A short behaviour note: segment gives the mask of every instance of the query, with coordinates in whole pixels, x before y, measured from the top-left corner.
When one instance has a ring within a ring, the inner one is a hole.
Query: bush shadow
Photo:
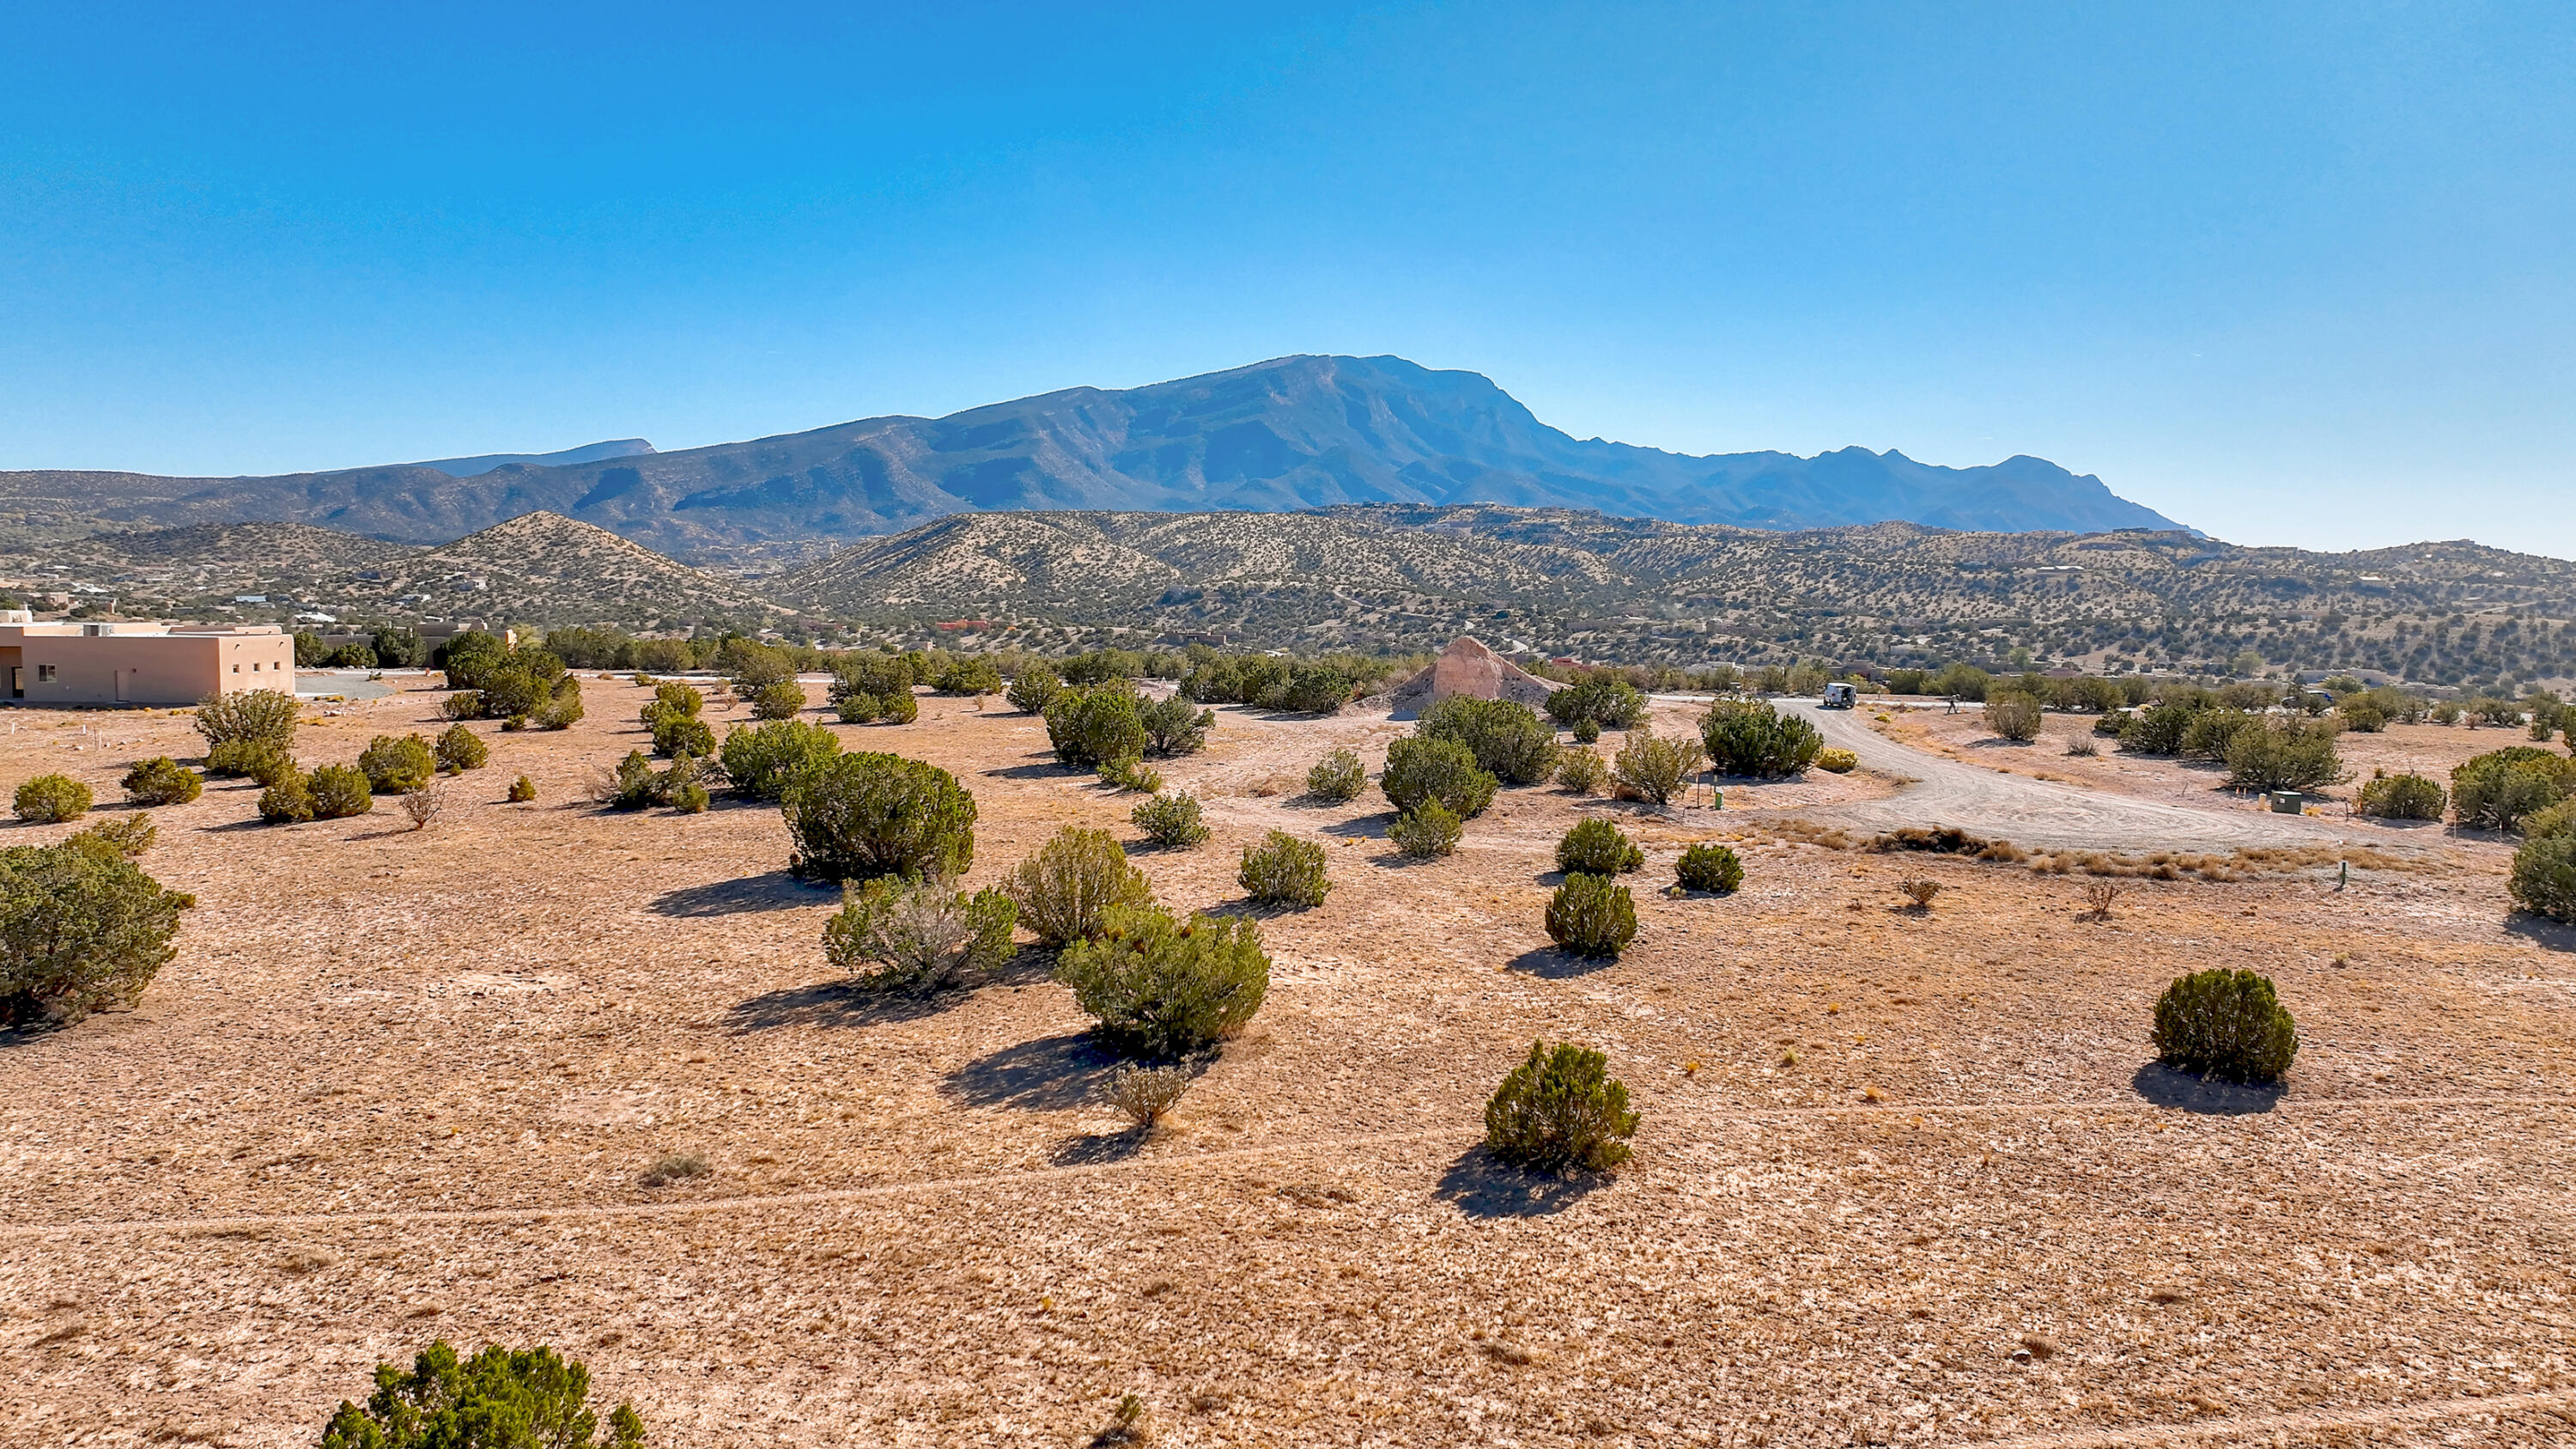
[[[1599,1174],[1552,1175],[1525,1171],[1499,1162],[1480,1143],[1459,1155],[1432,1190],[1435,1199],[1453,1204],[1465,1216],[1480,1219],[1547,1217],[1565,1210],[1612,1180]]]
[[[698,918],[771,911],[836,902],[839,894],[832,886],[807,883],[781,870],[754,876],[676,888],[657,897],[646,907],[651,913],[665,917]]]
[[[2517,911],[2508,916],[2504,926],[2506,932],[2524,939],[2543,949],[2561,952],[2576,951],[2576,927],[2529,912]]]
[[[1008,780],[1023,780],[1070,777],[1086,773],[1050,760],[1044,763],[1036,763],[990,769],[982,772],[983,777]]]
[[[1563,980],[1577,978],[1607,969],[1617,964],[1615,957],[1594,958],[1577,956],[1555,947],[1532,949],[1505,963],[1504,970],[1527,974],[1548,980]]]
[[[1028,1111],[1056,1111],[1077,1108],[1095,1100],[1102,1085],[1122,1059],[1101,1045],[1089,1032],[1076,1032],[1008,1046],[960,1067],[949,1075],[941,1090],[965,1104]]]
[[[725,1012],[725,1029],[736,1035],[791,1026],[860,1027],[919,1019],[940,1012],[957,993],[920,994],[864,991],[846,980],[808,984],[764,993],[735,1004]]]
[[[1320,833],[1340,838],[1369,839],[1385,839],[1396,816],[1390,813],[1363,815],[1319,827]]]
[[[1095,1165],[1125,1161],[1135,1156],[1150,1136],[1150,1129],[1137,1126],[1106,1134],[1085,1134],[1066,1139],[1051,1152],[1049,1162],[1059,1167]]]
[[[2288,1089],[2283,1083],[2260,1086],[2231,1083],[2214,1077],[2200,1077],[2152,1061],[2141,1066],[2133,1077],[2133,1088],[2151,1104],[2203,1115],[2257,1115],[2272,1112]]]

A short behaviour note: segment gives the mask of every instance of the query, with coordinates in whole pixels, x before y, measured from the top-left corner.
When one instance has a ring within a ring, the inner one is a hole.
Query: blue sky
[[[2228,539],[2340,549],[2451,536],[2576,557],[2576,9],[2536,4],[1117,6],[65,6],[30,0],[0,15],[0,467],[110,467],[206,474],[283,471],[643,436],[675,448],[894,412],[930,414],[1073,384],[1134,385],[1296,352],[1387,353],[1485,373],[1568,432],[1696,452],[1865,445],[1956,465],[2036,453]]]

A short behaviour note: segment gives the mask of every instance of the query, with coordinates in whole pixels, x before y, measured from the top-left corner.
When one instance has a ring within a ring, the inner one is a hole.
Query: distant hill
[[[412,466],[436,469],[457,477],[477,476],[505,464],[536,466],[559,466],[649,454],[655,451],[648,441],[640,439],[625,439],[599,442],[545,454],[525,454],[509,453],[425,461]]]
[[[763,623],[779,611],[740,579],[693,569],[592,525],[540,510],[433,549],[413,554],[386,568],[371,587],[352,590],[353,600],[393,611],[397,599],[421,600],[414,606],[537,624],[617,621],[644,628],[678,628],[705,621],[730,620]]]
[[[2002,661],[2018,645],[2038,657],[2221,673],[2246,648],[2275,666],[2367,669],[2434,684],[2507,674],[2522,681],[2576,678],[2576,565],[2457,541],[2338,555],[2230,546],[2180,531],[1954,533],[1901,523],[1787,533],[1517,508],[1370,506],[1290,514],[1015,513],[954,516],[764,582],[773,596],[815,613],[891,623],[969,619],[1043,643],[1120,636],[1272,647],[1421,650],[1465,633],[1546,653],[1629,661]]]
[[[119,527],[267,520],[304,522],[396,541],[435,543],[538,509],[565,514],[694,562],[805,561],[850,542],[962,512],[1031,510],[1272,511],[1371,503],[1589,508],[1628,517],[1787,530],[1898,520],[1968,531],[2174,529],[2173,521],[2115,495],[2099,480],[2029,456],[1974,468],[1946,468],[1853,447],[1807,459],[1774,451],[1699,457],[1565,435],[1477,373],[1426,369],[1402,359],[1299,356],[1127,391],[1075,388],[931,419],[887,416],[735,444],[558,462],[502,456],[263,478],[181,479],[122,473],[0,473],[0,521],[48,537]]]

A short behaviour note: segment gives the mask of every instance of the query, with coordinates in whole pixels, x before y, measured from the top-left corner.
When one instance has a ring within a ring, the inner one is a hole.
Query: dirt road
[[[1914,780],[1892,798],[1801,811],[1804,817],[1857,830],[1884,831],[1907,826],[1950,826],[2031,848],[2066,849],[2217,851],[2366,839],[2385,844],[2380,833],[2356,822],[2274,814],[2241,801],[2214,801],[2208,810],[2175,806],[1987,770],[1901,745],[1876,733],[1858,711],[1824,711],[1811,701],[1782,701],[1779,707],[1816,723],[1829,744],[1853,750],[1866,767]]]

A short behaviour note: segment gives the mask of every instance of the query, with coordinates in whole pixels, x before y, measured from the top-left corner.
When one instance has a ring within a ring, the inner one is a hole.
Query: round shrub
[[[1534,1040],[1530,1055],[1496,1088],[1485,1110],[1487,1152],[1509,1165],[1541,1172],[1607,1171],[1630,1158],[1628,1141],[1639,1125],[1639,1114],[1630,1109],[1624,1083],[1606,1076],[1606,1055],[1566,1043],[1551,1048]]]
[[[531,778],[523,774],[513,781],[507,792],[507,800],[512,803],[522,803],[534,801],[538,794]]]
[[[17,819],[36,824],[56,823],[75,819],[87,813],[94,803],[93,794],[87,785],[70,777],[58,773],[38,776],[21,783],[12,798]]]
[[[1067,687],[1056,694],[1044,711],[1050,742],[1061,764],[1074,769],[1096,769],[1107,762],[1140,758],[1150,739],[1141,717],[1142,705],[1132,687],[1120,679],[1086,687]]]
[[[1795,717],[1780,715],[1768,701],[1720,700],[1701,718],[1701,741],[1713,768],[1725,775],[1749,778],[1782,778],[1800,774],[1811,765],[1823,747],[1822,736],[1813,724]]]
[[[1358,755],[1348,748],[1336,748],[1311,767],[1306,778],[1306,794],[1317,799],[1334,803],[1344,803],[1356,797],[1365,786],[1365,769]]]
[[[1004,683],[998,664],[986,657],[976,656],[958,660],[937,675],[933,687],[943,694],[976,697],[1001,693]]]
[[[2518,829],[2526,816],[2554,804],[2576,790],[2576,760],[2567,760],[2537,746],[2519,745],[2475,756],[2452,770],[2452,797],[2459,824],[2506,831]]]
[[[1555,892],[1546,910],[1545,926],[1552,940],[1562,949],[1574,955],[1591,958],[1616,958],[1635,937],[1637,927],[1633,899],[1628,889],[1601,875],[1577,874],[1568,876]]]
[[[2265,721],[2237,730],[2229,740],[2224,756],[2232,783],[2243,788],[2264,791],[2294,789],[2303,791],[2340,779],[2343,772],[2337,747],[2338,727],[2331,722]]]
[[[1641,850],[1610,821],[1595,817],[1581,820],[1561,838],[1555,849],[1555,859],[1559,870],[1568,874],[1610,875],[1635,871],[1642,867],[1644,860]]]
[[[839,693],[831,701],[837,720],[846,724],[866,723],[876,718],[880,708],[879,697],[862,693]]]
[[[1997,692],[1989,695],[1984,705],[1983,716],[1987,727],[2003,738],[2018,743],[2027,743],[2037,738],[2042,726],[2042,707],[2039,700],[2029,694],[2016,692]]]
[[[2336,714],[2344,729],[2358,733],[2383,733],[2389,721],[2389,713],[2374,701],[2363,699],[2346,699],[2338,702]]]
[[[443,717],[456,721],[485,718],[483,697],[478,690],[461,690],[447,695],[440,703],[440,712]]]
[[[2184,735],[2203,706],[2191,701],[2176,700],[2158,703],[2130,714],[2119,733],[2120,748],[2128,752],[2153,756],[2175,756],[2182,752]]]
[[[880,876],[845,892],[843,908],[825,923],[825,956],[836,967],[854,974],[861,989],[875,991],[934,991],[1001,968],[1015,954],[1016,905],[1001,891],[988,888],[970,896],[942,882]]]
[[[208,774],[221,777],[259,777],[264,763],[288,758],[287,750],[272,739],[242,739],[221,742],[210,747],[205,763]]]
[[[369,813],[373,808],[373,798],[368,777],[362,770],[352,766],[326,765],[315,770],[306,782],[312,801],[314,818],[330,819],[352,817]]]
[[[1237,880],[1254,902],[1312,907],[1321,904],[1332,887],[1326,872],[1326,853],[1319,843],[1304,841],[1273,829],[1260,845],[1244,847]]]
[[[652,740],[655,753],[668,757],[687,755],[705,758],[715,756],[717,749],[714,734],[706,721],[694,715],[663,714],[652,726]]]
[[[676,681],[668,681],[654,685],[654,697],[642,707],[639,717],[648,730],[656,728],[663,720],[676,717],[696,718],[703,710],[704,697],[696,687]]]
[[[1819,751],[1814,760],[1814,768],[1837,774],[1846,774],[1856,769],[1860,763],[1857,754],[1849,749],[1829,747]]]
[[[1006,889],[1019,907],[1021,921],[1045,946],[1059,946],[1096,935],[1111,907],[1149,904],[1152,896],[1145,874],[1129,864],[1118,840],[1107,831],[1066,826],[1017,867]]]
[[[880,723],[907,724],[915,722],[919,716],[918,700],[909,687],[881,697],[877,701],[876,721]]]
[[[291,772],[264,789],[257,803],[257,809],[261,819],[270,823],[302,823],[315,818],[315,801],[307,779],[300,773]]]
[[[2516,853],[2508,880],[2509,895],[2520,908],[2558,920],[2576,922],[2576,833],[2557,833],[2526,840]]]
[[[773,681],[760,686],[752,692],[750,700],[752,717],[763,720],[779,720],[794,719],[806,706],[806,697],[802,688],[794,679],[790,678]]]
[[[1158,771],[1136,759],[1123,759],[1106,762],[1098,768],[1101,781],[1123,791],[1152,794],[1161,791],[1163,780]]]
[[[2409,820],[2437,820],[2441,818],[2447,797],[2441,784],[2419,774],[2404,773],[2393,776],[2382,775],[2366,783],[2359,792],[2356,808],[2365,816]]]
[[[1206,734],[1215,722],[1214,711],[1199,708],[1195,703],[1176,694],[1171,698],[1144,705],[1139,712],[1139,720],[1147,733],[1147,752],[1161,756],[1176,756],[1198,752],[1206,749]]]
[[[1559,785],[1579,795],[1591,795],[1599,792],[1609,775],[1608,768],[1599,755],[1588,749],[1577,748],[1565,751],[1560,762],[1557,778]]]
[[[181,910],[193,904],[192,897],[166,890],[116,850],[66,846],[0,849],[0,1020],[74,1022],[97,1008],[132,1003],[175,952],[172,942]]]
[[[1453,740],[1469,748],[1478,767],[1501,780],[1520,785],[1540,784],[1553,774],[1557,751],[1553,730],[1526,706],[1507,700],[1488,700],[1461,694],[1440,699],[1424,711],[1416,727],[1416,737],[1428,740]]]
[[[1742,883],[1744,871],[1740,858],[1729,846],[1700,842],[1686,848],[1677,862],[1677,883],[1686,890],[1721,894],[1734,892]]]
[[[61,844],[71,848],[103,850],[130,860],[138,858],[148,851],[157,839],[157,827],[148,814],[138,812],[116,819],[96,822],[66,838]]]
[[[645,1424],[630,1404],[620,1403],[607,1416],[607,1436],[596,1440],[600,1414],[589,1404],[590,1382],[585,1365],[561,1358],[548,1346],[514,1352],[494,1343],[465,1361],[442,1339],[420,1354],[409,1373],[388,1363],[375,1370],[376,1389],[363,1406],[343,1400],[324,1428],[319,1449],[615,1449],[645,1449]]]
[[[722,764],[735,789],[752,800],[777,801],[796,777],[841,753],[840,739],[825,725],[790,720],[732,729],[725,737],[721,751]]]
[[[375,737],[357,759],[357,767],[364,772],[370,789],[376,793],[401,794],[420,789],[436,771],[436,754],[426,740],[415,734],[399,738],[383,735]]]
[[[1592,726],[1595,739],[1601,727],[1628,729],[1642,722],[1647,716],[1648,701],[1640,690],[1613,675],[1598,673],[1589,675],[1570,686],[1552,691],[1545,702],[1548,715],[1557,722],[1576,728],[1579,738],[1582,725]]]
[[[568,675],[556,681],[552,694],[535,710],[534,719],[538,727],[547,730],[564,730],[581,720],[586,714],[577,679]]]
[[[2262,726],[2265,717],[2246,710],[2223,707],[2204,708],[2194,714],[2183,729],[2179,750],[2182,758],[2209,761],[2225,762],[2229,748],[2241,731]]]
[[[132,766],[120,784],[131,801],[148,806],[180,804],[196,800],[202,794],[203,780],[198,774],[166,756],[145,760]]]
[[[1193,794],[1155,795],[1136,805],[1131,813],[1131,821],[1156,845],[1167,847],[1190,847],[1209,839],[1210,830],[1203,822],[1200,802]]]
[[[711,796],[705,785],[695,778],[673,784],[667,791],[668,802],[676,812],[684,814],[699,814],[709,810],[711,803]]]
[[[1665,806],[1683,792],[1690,778],[1706,763],[1701,744],[1687,738],[1659,738],[1643,724],[1630,732],[1612,761],[1611,774],[1625,796]]]
[[[1593,745],[1601,739],[1602,727],[1597,721],[1589,718],[1575,720],[1571,727],[1571,733],[1574,740],[1580,745]]]
[[[1400,814],[1418,808],[1425,800],[1435,800],[1462,819],[1471,819],[1490,805],[1499,782],[1477,765],[1475,754],[1465,745],[1455,740],[1412,737],[1391,742],[1380,786]]]
[[[1043,713],[1056,694],[1064,688],[1064,681],[1054,668],[1042,662],[1032,661],[1023,665],[1005,694],[1005,698],[1015,709],[1032,714]]]
[[[2153,1038],[2160,1061],[2171,1068],[2243,1083],[2273,1083],[2290,1069],[2299,1044],[2292,1015],[2279,1004],[2273,982],[2256,972],[2218,968],[2177,978],[2166,989],[2156,1005]]]
[[[1072,989],[1078,1007],[1097,1021],[1099,1034],[1117,1051],[1152,1060],[1179,1060],[1210,1050],[1251,1020],[1266,995],[1270,966],[1256,923],[1246,918],[1197,915],[1184,922],[1155,906],[1121,906],[1108,911],[1099,935],[1075,941],[1064,950],[1056,978]]]
[[[199,705],[193,725],[211,748],[238,741],[267,741],[282,750],[291,750],[300,710],[293,694],[278,690],[254,690],[214,695]]]
[[[785,789],[781,803],[794,852],[790,870],[799,876],[842,881],[897,874],[937,879],[961,877],[972,864],[976,802],[947,770],[888,753],[864,752],[833,757],[798,776]]]
[[[1405,855],[1418,858],[1446,857],[1454,853],[1463,836],[1463,822],[1436,800],[1427,800],[1412,811],[1400,814],[1389,828],[1389,840]]]
[[[489,748],[468,726],[458,722],[438,735],[433,751],[437,765],[442,771],[456,772],[481,768],[488,762]]]

